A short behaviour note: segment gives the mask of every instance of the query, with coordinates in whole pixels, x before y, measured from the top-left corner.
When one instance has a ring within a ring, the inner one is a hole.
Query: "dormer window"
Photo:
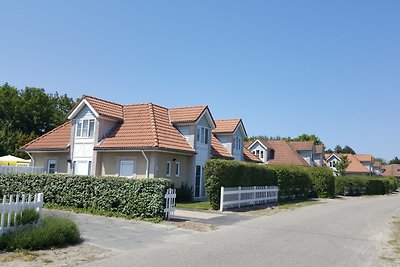
[[[209,129],[204,127],[200,127],[198,128],[197,129],[197,142],[203,143],[204,144],[208,144],[209,142]]]
[[[76,136],[79,137],[86,138],[93,137],[94,133],[94,128],[95,120],[93,119],[81,119],[83,120],[79,120],[77,124]]]
[[[239,137],[234,137],[233,142],[233,149],[236,150],[241,150],[241,138]]]

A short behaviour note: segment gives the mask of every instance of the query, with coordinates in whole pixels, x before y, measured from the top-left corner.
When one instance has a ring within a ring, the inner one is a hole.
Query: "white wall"
[[[248,149],[254,154],[256,150],[263,151],[264,157],[259,159],[261,159],[265,164],[267,161],[267,155],[268,157],[267,153],[268,151],[258,142],[255,143]]]

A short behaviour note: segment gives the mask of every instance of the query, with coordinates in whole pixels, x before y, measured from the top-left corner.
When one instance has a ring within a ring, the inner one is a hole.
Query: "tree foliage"
[[[322,144],[323,146],[323,142],[320,139],[320,138],[313,134],[310,135],[305,133],[300,135],[299,136],[294,138],[290,137],[272,136],[261,135],[257,136],[252,136],[247,138],[247,142],[248,140],[252,141],[258,139],[275,140],[294,141],[313,141],[315,145],[319,145]]]
[[[20,90],[6,83],[0,87],[0,156],[10,154],[26,157],[24,153],[17,152],[18,148],[40,135],[51,130],[66,121],[66,116],[68,112],[74,105],[75,101],[66,95],[62,95],[46,93],[44,89],[31,87]]]
[[[389,164],[400,164],[400,159],[396,156],[395,158],[389,161]]]
[[[356,154],[356,153],[351,147],[347,145],[342,148],[340,145],[338,145],[334,148],[334,152],[336,153],[343,154]]]
[[[335,167],[338,175],[340,176],[344,176],[346,171],[346,170],[350,164],[350,161],[347,156],[343,155],[341,156],[340,157],[340,161],[336,162]]]

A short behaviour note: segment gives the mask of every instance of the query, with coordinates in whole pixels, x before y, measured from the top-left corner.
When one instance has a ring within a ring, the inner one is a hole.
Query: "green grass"
[[[182,203],[178,203],[176,204],[176,208],[184,209],[197,210],[212,210],[212,208],[209,201],[199,202],[201,201],[193,201],[195,202]]]
[[[71,244],[77,244],[80,240],[80,232],[74,221],[68,218],[52,216],[48,216],[43,218],[42,224],[38,226],[25,227],[9,233],[3,234],[0,238],[0,250],[14,251],[19,250],[37,250],[55,247],[62,247]]]
[[[294,209],[302,207],[310,206],[318,204],[320,204],[325,203],[321,201],[309,200],[304,200],[302,201],[296,201],[284,203],[281,203],[277,205],[279,209]]]

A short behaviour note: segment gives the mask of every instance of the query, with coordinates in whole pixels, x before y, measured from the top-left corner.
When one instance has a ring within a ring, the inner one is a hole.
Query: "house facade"
[[[322,161],[321,156],[323,152],[323,146],[317,146],[311,141],[302,141],[290,142],[283,140],[274,140],[258,139],[246,143],[246,147],[257,157],[265,164],[290,164],[302,166],[322,166]]]
[[[325,154],[326,165],[330,168],[336,173],[337,171],[336,166],[337,162],[341,161],[341,156],[346,156],[349,161],[349,165],[346,169],[346,174],[349,175],[371,175],[369,176],[376,175],[382,175],[381,164],[375,160],[373,156],[368,154],[345,154],[333,153],[331,154]]]
[[[171,179],[178,188],[183,183],[193,188],[193,196],[200,199],[205,197],[203,167],[206,161],[212,157],[212,153],[216,146],[219,152],[226,152],[225,156],[230,156],[234,159],[243,160],[243,147],[240,149],[238,144],[242,145],[242,141],[246,136],[243,124],[241,120],[236,130],[231,133],[225,133],[221,134],[222,143],[212,135],[217,126],[208,107],[204,106],[177,108],[166,108],[151,103],[145,104],[122,105],[93,97],[89,96],[83,96],[76,106],[69,113],[67,122],[22,147],[21,150],[27,152],[32,159],[33,166],[42,166],[50,173],[66,173],[78,175],[117,176],[132,178],[155,178],[159,177]]]

